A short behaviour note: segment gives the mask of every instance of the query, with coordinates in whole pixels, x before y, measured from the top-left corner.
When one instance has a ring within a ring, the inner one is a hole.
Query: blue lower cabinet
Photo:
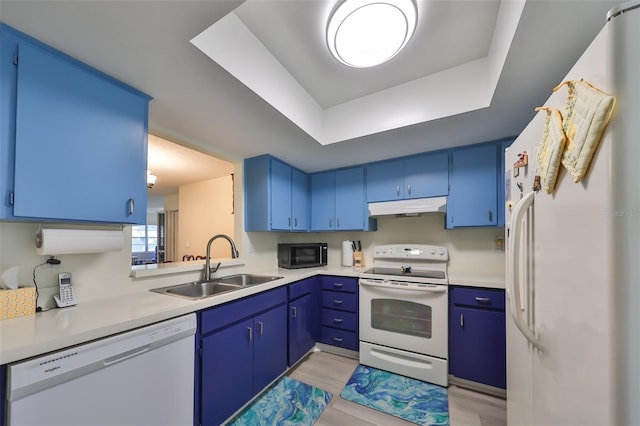
[[[282,287],[207,310],[200,313],[199,329],[200,345],[200,376],[195,379],[200,385],[199,400],[195,404],[200,407],[200,425],[219,425],[227,418],[286,370],[287,366],[287,319],[286,288]]]
[[[313,348],[316,342],[320,340],[320,303],[319,298],[320,290],[319,277],[314,277],[293,283],[288,286],[289,296],[288,328],[289,332],[288,351],[288,365],[291,366],[301,359],[307,352]]]
[[[358,278],[330,276],[321,276],[322,288],[322,343],[355,351],[358,351]]]
[[[457,378],[463,379],[499,388],[506,389],[506,339],[505,316],[505,301],[504,290],[485,289],[453,286],[450,288],[449,361],[449,373]]]
[[[323,327],[322,343],[347,349],[357,351],[358,349],[358,340],[357,333],[353,331],[348,331],[330,327]]]

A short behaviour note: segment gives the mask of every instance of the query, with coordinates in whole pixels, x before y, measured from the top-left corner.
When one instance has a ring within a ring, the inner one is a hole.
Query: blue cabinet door
[[[450,373],[457,377],[500,388],[506,389],[506,368],[505,311],[482,310],[456,306],[452,310],[451,328]]]
[[[336,229],[335,218],[335,172],[331,171],[329,172],[316,173],[311,176],[311,229],[315,231],[332,231]]]
[[[367,181],[366,186],[367,202],[385,201],[400,199],[404,197],[404,160],[393,160],[366,166]]]
[[[271,228],[274,230],[291,230],[291,202],[292,198],[291,185],[291,166],[272,158],[271,165]]]
[[[419,198],[439,196],[447,196],[449,184],[448,177],[448,152],[438,152],[438,153],[422,155],[405,159],[404,164],[404,198]]]
[[[201,399],[202,425],[219,425],[229,416],[254,396],[253,373],[254,354],[252,337],[254,324],[253,319],[248,319],[203,338],[202,342]]]
[[[455,377],[505,389],[506,385],[506,339],[505,316],[505,291],[498,289],[488,289],[472,287],[450,286],[449,329],[449,373]]]
[[[336,230],[361,230],[365,228],[365,210],[366,208],[364,196],[364,169],[360,167],[338,170],[335,173],[335,216]]]
[[[315,344],[315,339],[312,333],[312,322],[313,296],[309,293],[289,303],[289,317],[288,321],[289,329],[289,365],[292,366],[306,354]]]
[[[2,70],[3,91],[7,89],[15,97],[7,103],[3,92],[3,108],[12,127],[8,133],[2,135],[3,153],[8,145],[13,145],[10,158],[3,161],[3,173],[13,171],[13,188],[5,187],[12,196],[12,211],[3,210],[3,216],[30,219],[63,220],[120,223],[146,223],[147,112],[149,97],[6,26],[2,29],[3,45],[3,58],[8,49],[15,54],[15,68]]]
[[[291,182],[292,188],[291,204],[292,208],[291,216],[292,216],[291,230],[296,231],[305,231],[309,229],[309,219],[310,215],[309,206],[309,180],[307,174],[297,169],[292,168]]]
[[[254,355],[253,370],[254,368],[253,385],[253,394],[257,393],[287,369],[287,310],[286,305],[281,305],[255,317],[253,328],[254,347],[253,349]]]
[[[244,159],[245,231],[307,231],[309,227],[309,182],[307,174],[269,155]]]
[[[497,226],[498,220],[497,185],[498,155],[496,144],[493,143],[453,150],[451,160],[451,173],[450,177],[451,187],[448,199],[447,212],[447,228],[487,226]]]

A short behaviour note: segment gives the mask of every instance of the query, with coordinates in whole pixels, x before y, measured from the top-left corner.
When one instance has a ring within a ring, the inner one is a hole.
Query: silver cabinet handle
[[[296,217],[294,220],[294,227],[297,227],[298,226],[298,222]]]
[[[491,299],[487,297],[475,297],[476,302],[486,304],[491,302]]]
[[[493,215],[491,210],[488,211],[488,216],[489,222],[492,222],[493,221],[492,217],[493,219]]]
[[[292,307],[292,318],[296,318],[297,316],[297,309],[296,307]]]
[[[340,221],[338,218],[336,221],[337,228],[341,227],[340,226]]]
[[[264,326],[263,322],[258,322],[259,330],[259,335],[263,335],[264,327]]]
[[[249,341],[252,341],[253,335],[253,331],[252,327],[247,327],[248,333],[248,337]]]
[[[332,228],[333,226],[333,219],[330,219],[329,222],[329,227]]]
[[[335,318],[334,317],[333,322],[337,324],[341,324],[344,320],[345,319],[339,318]]]
[[[128,204],[128,215],[130,216],[134,214],[135,210],[135,200],[132,198],[130,198]]]
[[[341,288],[343,287],[343,283],[334,282],[333,285],[334,288]]]
[[[407,186],[408,194],[411,194],[411,184],[408,184]]]
[[[291,227],[291,219],[289,216],[288,221],[288,227]]]
[[[344,340],[341,338],[335,337],[332,339],[336,342],[340,343]]]
[[[337,305],[342,305],[343,301],[341,300],[333,300],[333,303]]]
[[[464,318],[462,312],[460,315],[460,326],[463,327],[464,327]]]
[[[396,193],[398,197],[400,194],[400,186],[396,186]]]

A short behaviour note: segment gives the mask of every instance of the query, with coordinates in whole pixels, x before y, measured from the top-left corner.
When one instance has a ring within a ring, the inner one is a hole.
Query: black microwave
[[[326,266],[327,264],[327,251],[328,253],[327,243],[279,243],[277,255],[278,259],[278,266],[282,268],[291,269]]]

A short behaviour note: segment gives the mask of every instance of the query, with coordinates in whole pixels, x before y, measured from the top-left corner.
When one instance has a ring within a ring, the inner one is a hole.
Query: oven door
[[[447,359],[448,355],[448,287],[444,285],[436,285],[415,289],[384,283],[379,280],[360,279],[359,302],[360,328],[360,340],[385,346],[437,357]]]

